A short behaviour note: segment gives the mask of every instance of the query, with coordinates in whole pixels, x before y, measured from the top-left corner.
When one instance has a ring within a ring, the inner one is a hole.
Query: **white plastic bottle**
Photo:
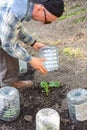
[[[40,49],[39,50],[39,57],[45,58],[46,60],[47,61],[43,62],[44,65],[48,71],[51,71],[58,70],[59,66],[59,60],[58,51],[56,47],[54,46],[48,46],[44,47]]]
[[[20,112],[20,104],[19,93],[17,89],[9,86],[7,86],[0,89],[0,119],[6,121],[13,121],[14,120],[19,116]]]
[[[36,118],[36,130],[60,130],[60,117],[58,113],[58,112],[53,109],[49,108],[45,108],[41,109],[38,113],[37,111]]]
[[[71,119],[75,122],[79,121],[83,121],[87,120],[87,90],[86,89],[78,88],[73,90],[72,90],[68,92],[67,97],[67,101],[69,112]]]
[[[27,73],[28,69],[27,64],[28,63],[20,59],[19,60],[19,76],[20,76],[25,73]]]

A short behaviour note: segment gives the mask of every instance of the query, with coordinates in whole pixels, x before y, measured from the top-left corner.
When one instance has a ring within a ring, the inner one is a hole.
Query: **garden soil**
[[[36,21],[31,20],[29,24],[28,24],[24,22],[23,24],[24,24],[35,39],[48,45],[55,45],[57,49],[58,47],[59,59],[59,66],[60,66],[58,70],[53,72],[50,72],[46,75],[44,75],[35,70],[29,65],[28,66],[28,72],[19,77],[21,79],[25,80],[29,79],[33,80],[34,84],[33,87],[24,89],[23,90],[19,90],[20,95],[20,99],[21,111],[19,116],[15,121],[11,122],[5,122],[0,120],[0,130],[36,130],[36,114],[40,109],[45,108],[52,108],[56,110],[59,113],[60,117],[60,130],[87,130],[87,121],[86,121],[75,123],[70,118],[68,109],[67,104],[66,96],[69,91],[79,87],[87,89],[87,0],[64,0],[65,4],[65,10],[63,16],[54,22],[48,25],[48,24],[45,25],[39,22],[34,22]],[[39,83],[43,81],[48,81],[46,82],[55,81],[59,81],[62,85],[58,88],[51,88],[49,92],[48,96],[46,96],[46,92],[42,92],[42,90]],[[38,52],[37,52],[33,49],[27,45],[28,46],[24,46],[27,50],[30,53],[34,56],[38,56]]]

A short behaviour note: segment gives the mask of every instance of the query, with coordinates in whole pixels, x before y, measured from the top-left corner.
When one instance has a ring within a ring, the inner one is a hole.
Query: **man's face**
[[[58,17],[55,16],[48,11],[43,5],[40,5],[36,8],[33,19],[39,21],[43,22],[45,24],[51,23],[51,22],[55,21]]]

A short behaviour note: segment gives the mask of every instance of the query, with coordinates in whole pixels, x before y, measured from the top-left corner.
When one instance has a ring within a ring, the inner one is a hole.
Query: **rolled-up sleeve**
[[[7,15],[3,17],[3,21],[1,25],[2,35],[1,33],[2,47],[7,53],[13,57],[18,58],[16,59],[21,59],[27,62],[29,62],[31,60],[32,56],[29,54],[28,54],[27,50],[23,48],[23,47],[19,45],[18,40],[18,36],[17,38],[19,31],[20,30],[18,30],[20,26],[19,22],[20,24],[20,22],[17,18],[16,16],[11,13],[7,14]],[[33,41],[29,36],[29,40],[25,40],[28,42],[29,41]]]

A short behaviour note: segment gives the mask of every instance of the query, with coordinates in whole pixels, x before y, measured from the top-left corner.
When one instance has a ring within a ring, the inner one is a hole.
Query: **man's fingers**
[[[43,74],[47,74],[48,72],[46,68],[44,67],[42,68],[40,68],[40,70]]]
[[[41,70],[38,71],[43,74],[47,74],[47,71]]]
[[[48,72],[48,70],[43,66],[42,66],[36,70],[38,70],[38,71],[44,74],[47,74]]]

